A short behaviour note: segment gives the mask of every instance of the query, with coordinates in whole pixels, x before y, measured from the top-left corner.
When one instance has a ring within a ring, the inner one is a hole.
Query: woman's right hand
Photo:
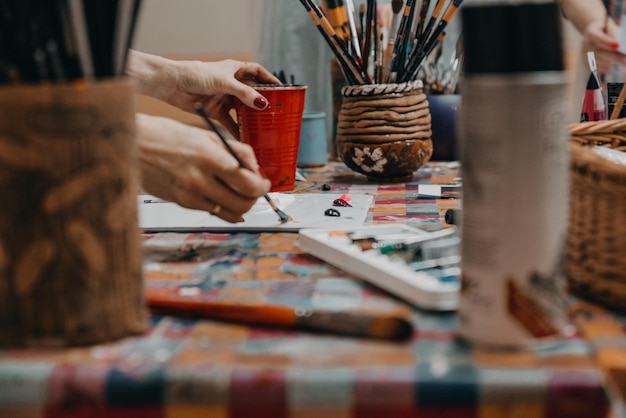
[[[222,219],[232,223],[243,221],[242,216],[256,203],[257,199],[267,193],[270,188],[270,181],[259,175],[257,162],[251,147],[246,144],[231,140],[229,144],[246,165],[256,171],[240,167],[238,162],[228,151],[214,132],[184,124],[168,118],[138,114],[137,119],[139,154],[142,189],[148,193],[191,209],[205,210]]]

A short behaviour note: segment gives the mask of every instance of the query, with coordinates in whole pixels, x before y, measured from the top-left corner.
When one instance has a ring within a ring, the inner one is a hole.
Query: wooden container
[[[626,151],[626,118],[603,121],[578,123],[570,126],[571,142],[571,173],[569,227],[565,261],[566,274],[571,291],[578,296],[598,302],[608,307],[625,311],[626,305],[626,166],[612,161],[592,151],[590,147],[596,145]]]
[[[366,175],[372,181],[403,182],[411,179],[414,172],[429,160],[433,151],[433,145],[431,139],[431,118],[428,103],[421,80],[411,82],[395,84],[352,85],[343,87],[341,108],[338,117],[336,144],[337,156],[351,169]]]
[[[130,80],[118,79],[99,82],[61,85],[12,86],[0,88],[0,233],[0,346],[61,346],[104,342],[143,331],[148,324],[143,294],[141,249],[137,217],[136,194],[138,189],[137,154],[135,130],[134,87]]]

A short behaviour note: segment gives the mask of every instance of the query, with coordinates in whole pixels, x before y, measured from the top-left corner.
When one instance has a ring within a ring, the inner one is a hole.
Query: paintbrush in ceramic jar
[[[392,60],[393,52],[394,47],[397,36],[399,20],[399,15],[402,10],[403,4],[403,0],[392,0],[391,4],[392,8],[393,15],[389,31],[389,38],[386,46],[384,50],[384,54],[382,66],[382,78],[384,82],[390,82],[389,77],[389,66]]]

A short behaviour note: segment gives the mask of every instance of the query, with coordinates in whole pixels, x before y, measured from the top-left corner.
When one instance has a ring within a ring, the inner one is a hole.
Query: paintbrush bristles
[[[337,35],[332,26],[320,9],[312,0],[300,0],[301,4],[305,7],[314,23],[331,48],[337,59],[347,80],[351,84],[366,84],[371,81],[367,75],[359,67],[355,59],[347,51],[343,42]]]
[[[404,3],[403,0],[392,0],[391,5],[393,14],[396,15],[400,13],[402,9]]]

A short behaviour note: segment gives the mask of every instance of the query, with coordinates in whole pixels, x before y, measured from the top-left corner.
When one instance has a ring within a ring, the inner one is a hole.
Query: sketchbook
[[[186,209],[174,203],[165,201],[150,195],[142,194],[138,195],[138,211],[140,228],[147,232],[179,232],[202,231],[255,231],[259,232],[272,231],[296,232],[303,228],[314,228],[355,227],[362,226],[366,220],[369,209],[373,201],[373,196],[364,194],[351,195],[350,206],[333,206],[333,202],[342,195],[331,193],[307,194],[269,193],[270,197],[281,210],[292,217],[293,221],[281,224],[278,217],[265,199],[261,197],[248,213],[244,214],[244,222],[238,223],[229,223],[205,211]],[[339,216],[325,216],[325,211],[331,208],[339,212]]]

